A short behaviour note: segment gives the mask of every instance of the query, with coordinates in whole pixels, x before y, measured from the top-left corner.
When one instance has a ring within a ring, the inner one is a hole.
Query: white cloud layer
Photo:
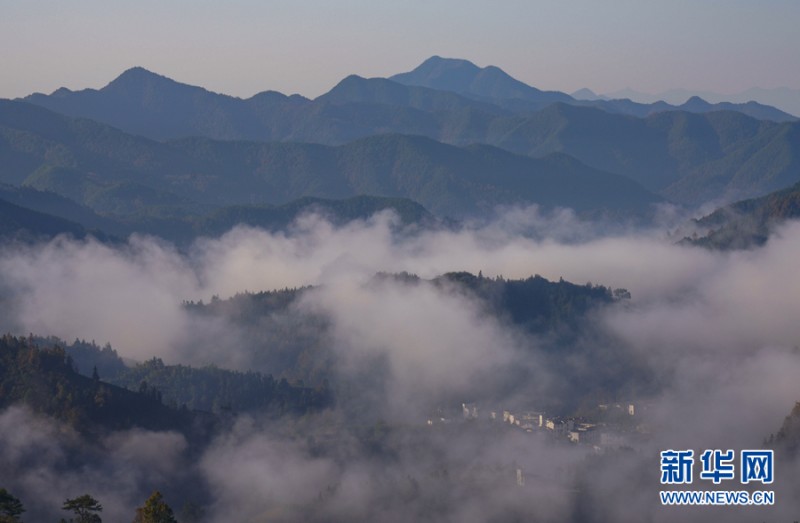
[[[332,321],[331,342],[341,360],[340,373],[361,372],[366,363],[386,363],[386,412],[410,418],[429,406],[431,398],[467,396],[476,384],[491,382],[505,365],[526,365],[543,384],[558,379],[537,347],[538,341],[513,331],[495,318],[484,316],[474,301],[428,286],[411,287],[387,282],[367,284],[377,271],[417,273],[425,279],[458,269],[515,279],[532,275],[629,288],[634,298],[623,307],[612,307],[595,319],[608,338],[655,373],[658,393],[645,416],[653,431],[649,442],[608,470],[607,479],[593,487],[609,496],[596,510],[617,520],[639,520],[625,515],[627,506],[651,513],[655,521],[669,521],[675,514],[706,521],[708,512],[670,512],[657,507],[657,492],[639,486],[637,474],[658,475],[657,451],[667,448],[759,448],[800,397],[800,321],[800,282],[795,273],[800,250],[800,223],[787,224],[763,249],[723,253],[673,245],[661,232],[643,231],[612,235],[568,234],[585,226],[568,215],[541,216],[535,209],[513,209],[493,223],[470,228],[398,234],[388,214],[337,228],[314,216],[306,217],[285,234],[239,227],[218,239],[201,240],[185,254],[150,238],[133,238],[123,247],[62,240],[0,253],[0,284],[6,309],[0,328],[22,334],[33,333],[109,341],[124,356],[140,359],[155,356],[185,363],[217,361],[246,367],[249,361],[229,323],[198,325],[181,306],[182,300],[305,285],[321,286],[304,297],[298,308],[322,313]],[[375,482],[380,466],[360,452],[343,460],[311,455],[303,443],[265,432],[255,420],[242,420],[203,454],[199,470],[218,493],[212,510],[216,522],[235,507],[242,519],[264,517],[277,498],[286,506],[315,504],[354,517],[376,514],[364,508],[387,492]],[[14,409],[0,416],[0,422],[23,428],[25,433],[0,431],[4,440],[2,459],[14,466],[39,441],[41,471],[16,482],[28,491],[69,490],[70,482],[81,482],[103,496],[122,491],[120,506],[129,506],[137,487],[129,474],[110,475],[113,487],[99,483],[91,469],[80,476],[56,476],[52,471],[62,451],[46,442],[53,428]],[[468,455],[501,462],[510,454],[557,477],[556,465],[580,458],[574,451],[549,447],[541,442],[502,435],[484,449],[467,435],[440,457],[458,464]],[[116,456],[108,469],[118,471],[118,462],[151,463],[151,469],[176,462],[185,445],[178,436],[132,432],[107,439]],[[763,514],[786,516],[800,508],[789,493],[799,485],[797,463],[778,465],[779,505],[763,512],[726,511],[725,516],[740,521]],[[475,497],[449,501],[447,518],[454,521],[480,520],[506,502],[507,488],[496,488],[484,507]],[[386,466],[390,483],[399,489],[403,475],[422,476],[413,451],[401,444],[398,462]],[[559,491],[542,500],[546,515],[560,520],[575,517],[569,492]],[[188,340],[198,340],[199,334],[215,341],[187,351]],[[596,351],[608,350],[605,339],[585,341]],[[384,520],[402,519],[389,502]],[[549,229],[560,239],[541,236]]]

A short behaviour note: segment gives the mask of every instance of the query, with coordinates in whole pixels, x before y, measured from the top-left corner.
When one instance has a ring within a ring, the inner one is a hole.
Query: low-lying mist
[[[344,405],[282,425],[274,419],[244,414],[190,461],[181,434],[134,431],[108,436],[103,442],[103,458],[86,458],[87,466],[68,468],[64,454],[77,444],[54,423],[15,407],[0,415],[0,485],[14,490],[31,509],[40,503],[56,507],[67,497],[89,491],[103,503],[108,521],[128,520],[149,491],[179,482],[185,473],[201,479],[211,496],[206,502],[207,521],[361,520],[390,521],[705,521],[718,519],[791,521],[799,513],[800,460],[777,460],[774,507],[661,507],[658,496],[659,452],[666,449],[760,449],[800,398],[800,281],[795,274],[800,247],[800,223],[785,224],[762,249],[722,252],[677,245],[660,229],[606,232],[565,212],[545,214],[534,208],[506,209],[490,222],[456,229],[400,231],[391,212],[336,228],[315,214],[304,217],[282,233],[239,227],[218,238],[201,239],[184,252],[154,238],[134,236],[122,247],[62,238],[43,244],[0,251],[0,330],[23,335],[30,333],[109,342],[123,357],[140,361],[157,356],[173,363],[222,366],[268,373],[231,318],[194,316],[183,302],[228,298],[238,293],[311,286],[291,308],[292,313],[318,315],[326,320],[324,345],[334,355],[336,379],[364,387],[350,392],[363,412],[356,416]],[[551,335],[526,332],[487,312],[474,298],[443,286],[413,285],[391,279],[375,281],[376,272],[405,272],[429,279],[454,270],[511,279],[534,276],[627,289],[633,298],[601,307],[583,320],[591,327],[573,340],[575,347],[556,346]],[[505,407],[534,410],[577,391],[585,395],[571,401],[588,407],[609,401],[636,402],[639,432],[620,449],[597,457],[589,447],[565,444],[496,423],[425,426],[434,407],[482,401],[501,413]],[[615,391],[601,398],[587,395],[586,382],[607,382],[613,374]],[[629,386],[631,369],[646,369],[649,382]],[[515,470],[525,470],[525,487],[517,485]]]

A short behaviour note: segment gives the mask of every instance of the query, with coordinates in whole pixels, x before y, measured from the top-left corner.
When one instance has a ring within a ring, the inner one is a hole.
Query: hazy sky
[[[325,92],[346,75],[385,76],[409,70],[431,55],[466,58],[480,65],[498,65],[517,78],[541,88],[571,91],[585,86],[602,93],[628,87],[651,93],[677,87],[731,93],[755,86],[800,88],[800,2],[789,0],[669,0],[503,0],[494,2],[471,0],[410,0],[396,3],[361,0],[237,0],[109,1],[0,0],[0,97],[19,97],[35,91],[49,92],[63,85],[73,89],[102,86],[126,69],[137,64],[180,81],[243,97],[268,89],[314,97]]]

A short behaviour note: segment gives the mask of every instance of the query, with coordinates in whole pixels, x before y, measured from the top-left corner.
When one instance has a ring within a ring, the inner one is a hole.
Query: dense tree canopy
[[[164,500],[162,494],[158,491],[154,491],[151,495],[145,502],[143,506],[136,509],[136,515],[132,523],[177,523],[171,508]]]
[[[75,518],[70,519],[70,523],[101,523],[102,519],[97,512],[102,511],[102,506],[98,501],[88,494],[84,494],[75,498],[67,499],[61,509],[71,511],[75,514]]]
[[[25,510],[23,505],[20,500],[7,491],[5,488],[0,488],[0,523],[12,523],[22,521],[19,517]]]

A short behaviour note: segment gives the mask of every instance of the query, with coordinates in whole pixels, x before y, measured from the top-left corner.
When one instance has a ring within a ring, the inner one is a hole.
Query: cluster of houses
[[[547,435],[555,439],[576,444],[593,446],[596,450],[601,451],[606,448],[615,448],[630,445],[632,423],[617,423],[610,421],[602,422],[574,417],[547,416],[543,411],[488,410],[488,421],[503,423],[528,433],[538,433]],[[632,421],[636,414],[636,407],[634,403],[598,404],[598,410],[626,418]],[[480,420],[482,409],[474,403],[461,403],[461,420]],[[448,423],[455,420],[442,415],[427,419],[428,426],[439,423]]]

